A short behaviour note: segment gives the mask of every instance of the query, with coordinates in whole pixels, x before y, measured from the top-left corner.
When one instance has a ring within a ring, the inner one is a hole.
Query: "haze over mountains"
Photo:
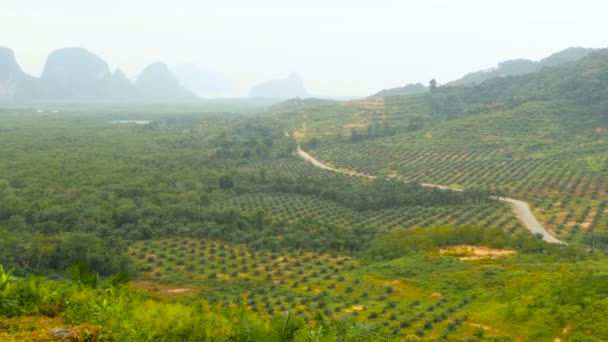
[[[112,100],[135,101],[196,100],[197,96],[180,85],[164,63],[154,63],[145,68],[133,84],[120,69],[110,72],[108,64],[98,56],[86,49],[75,47],[55,50],[48,56],[41,77],[37,78],[29,75],[22,71],[15,58],[13,51],[4,47],[0,47],[0,101],[105,101]]]
[[[221,73],[210,70],[194,63],[181,63],[172,67],[171,71],[183,86],[190,90],[199,96],[204,97],[228,97],[233,96],[238,93],[238,92],[233,83],[225,77]]]
[[[27,97],[26,93],[36,97],[38,91],[38,85],[35,78],[22,71],[22,70],[16,62],[13,51],[4,47],[0,47],[0,99],[19,99]]]
[[[279,79],[267,81],[254,86],[249,93],[249,97],[256,98],[294,98],[292,97],[304,98],[311,97],[307,90],[305,89],[303,80],[299,75],[292,73],[285,79]]]
[[[171,69],[160,61],[147,66],[133,83],[120,69],[112,71],[104,60],[92,52],[78,47],[57,49],[50,53],[46,61],[42,75],[38,78],[27,74],[19,66],[11,49],[0,46],[0,102],[53,101],[188,101],[197,100],[199,96],[217,97],[226,96],[235,92],[234,86],[219,73],[210,71],[194,64],[179,64]],[[560,51],[538,61],[523,59],[508,60],[500,63],[494,68],[469,73],[459,79],[444,84],[473,86],[493,78],[528,74],[553,66],[585,57],[595,50],[577,47]],[[287,99],[292,98],[308,98],[313,97],[305,87],[303,79],[293,72],[286,79],[276,79],[260,83],[252,87],[249,92],[249,98]],[[402,87],[385,89],[371,96],[383,96],[423,93],[429,89],[423,83],[413,83]]]
[[[194,94],[182,86],[175,76],[170,72],[168,67],[165,63],[157,62],[147,66],[142,72],[135,83],[135,87],[140,97],[147,99],[166,99],[189,100],[197,98]]]
[[[94,53],[83,48],[73,47],[53,50],[47,58],[40,78],[29,75],[23,71],[16,60],[14,52],[7,47],[0,47],[0,101],[7,102],[48,101],[185,101],[199,100],[198,96],[213,97],[231,96],[236,92],[233,84],[219,73],[211,71],[191,63],[179,64],[170,69],[165,63],[158,62],[146,66],[133,83],[121,69],[111,71],[107,62]],[[303,80],[295,73],[285,79],[263,82],[253,87],[248,94],[251,98],[287,99],[296,97],[305,98],[310,96],[303,84]]]

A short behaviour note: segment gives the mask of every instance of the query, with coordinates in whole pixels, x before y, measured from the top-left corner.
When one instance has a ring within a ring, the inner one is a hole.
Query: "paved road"
[[[502,198],[501,196],[500,200],[511,204],[517,217],[530,232],[535,235],[539,234],[542,235],[543,240],[550,243],[563,244],[567,244],[553,237],[536,219],[530,209],[528,203],[523,201],[510,198]],[[312,156],[306,152],[298,145],[297,148],[297,154],[306,161],[319,168],[335,172],[348,175],[364,177],[371,179],[378,178],[375,176],[363,173],[335,168],[327,165]],[[421,183],[421,186],[437,188],[445,190],[450,190],[461,191],[463,190],[452,188],[446,186],[427,183]]]

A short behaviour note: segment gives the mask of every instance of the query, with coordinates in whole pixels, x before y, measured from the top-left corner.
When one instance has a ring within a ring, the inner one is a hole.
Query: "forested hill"
[[[558,99],[569,100],[594,108],[608,104],[608,49],[602,49],[580,60],[546,68],[538,72],[520,76],[510,76],[491,79],[473,87],[455,86],[446,86],[433,89],[431,96],[432,100],[433,112],[442,116],[449,117],[457,116],[463,112],[479,110],[479,106],[502,104],[510,104],[515,105],[531,100],[554,100]],[[603,112],[604,118],[608,119],[607,112]]]
[[[553,54],[538,61],[520,58],[501,62],[495,67],[488,69],[471,72],[460,78],[446,83],[447,86],[474,86],[491,79],[512,76],[524,75],[532,73],[538,72],[547,67],[553,67],[565,63],[579,60],[587,56],[597,50],[580,47],[571,47]],[[384,89],[371,96],[376,97],[422,94],[428,91],[428,87],[420,83],[413,83],[400,87]]]
[[[492,78],[510,76],[522,75],[540,71],[541,69],[580,59],[592,53],[595,49],[590,49],[579,47],[571,47],[553,54],[538,61],[534,61],[527,59],[520,59],[508,60],[500,63],[495,67],[490,69],[477,71],[467,74],[461,78],[447,83],[447,85],[475,85]]]
[[[544,68],[540,71],[524,75],[493,78],[474,86],[454,85],[442,85],[434,87],[424,94],[394,94],[379,96],[345,102],[323,103],[308,103],[305,108],[301,103],[284,102],[273,107],[273,112],[285,112],[280,116],[286,129],[301,134],[303,121],[307,123],[303,144],[308,140],[350,136],[352,141],[358,141],[403,133],[407,134],[435,124],[445,119],[459,118],[480,113],[491,114],[501,110],[513,109],[527,103],[543,101],[567,101],[580,108],[575,109],[576,115],[587,115],[595,120],[608,120],[608,111],[604,110],[608,104],[608,49],[600,49],[581,59]],[[292,115],[296,110],[299,115]]]
[[[395,177],[410,181],[466,188],[473,186],[497,187],[504,190],[511,197],[526,201],[541,224],[563,241],[596,246],[597,241],[607,236],[608,161],[607,157],[608,109],[608,50],[602,48],[579,60],[543,68],[540,72],[495,78],[474,86],[438,85],[425,94],[376,97],[287,112],[276,116],[310,154],[331,166],[379,176]]]

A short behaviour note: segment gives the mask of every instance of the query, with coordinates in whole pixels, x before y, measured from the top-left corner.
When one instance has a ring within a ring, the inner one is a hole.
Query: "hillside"
[[[565,241],[591,243],[598,236],[608,236],[608,218],[605,213],[608,190],[608,162],[606,158],[608,123],[606,104],[608,84],[608,52],[602,49],[578,61],[547,68],[532,74],[492,79],[473,87],[441,86],[428,95],[404,96],[387,96],[372,103],[362,101],[309,109],[297,116],[285,115],[283,123],[299,133],[302,122],[306,122],[305,136],[301,140],[315,156],[338,167],[372,174],[403,178],[407,180],[460,187],[477,186],[491,186],[503,188],[511,195],[531,202],[535,214],[550,231]]]
[[[555,67],[545,68],[538,72],[517,77],[513,76],[492,79],[472,87],[456,87],[450,86],[440,87],[433,96],[432,105],[433,114],[441,116],[450,117],[461,115],[467,112],[482,110],[488,106],[503,104],[510,106],[534,100],[571,100],[589,108],[593,112],[606,118],[606,113],[602,109],[605,105],[608,92],[608,49],[597,51],[578,61],[566,63]]]
[[[499,63],[496,67],[486,70],[477,71],[467,74],[459,79],[446,83],[446,85],[476,85],[490,79],[499,77],[523,75],[539,71],[546,67],[554,66],[572,61],[575,61],[587,56],[595,50],[579,47],[571,47],[553,54],[538,61],[534,61],[527,59],[518,59],[510,60]]]
[[[495,67],[466,74],[466,75],[459,79],[448,82],[444,86],[456,86],[461,85],[470,86],[474,86],[491,79],[503,77],[523,75],[537,72],[546,67],[556,66],[565,63],[578,60],[587,56],[597,50],[578,47],[571,47],[553,54],[538,61],[534,61],[527,59],[520,59],[508,60],[500,63]],[[371,96],[375,97],[422,94],[428,91],[427,87],[420,83],[413,83],[400,87],[384,89]]]
[[[416,83],[414,84],[408,84],[402,87],[392,88],[388,89],[384,89],[371,96],[373,97],[382,97],[387,96],[404,95],[421,94],[428,91],[427,87],[420,83]]]

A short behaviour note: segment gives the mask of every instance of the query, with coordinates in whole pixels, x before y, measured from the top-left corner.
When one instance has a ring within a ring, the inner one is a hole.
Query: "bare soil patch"
[[[491,259],[495,258],[504,257],[516,254],[516,251],[512,250],[502,249],[494,249],[480,246],[462,245],[452,246],[440,250],[440,254],[443,255],[459,257],[460,260],[470,260]]]
[[[362,305],[354,305],[349,308],[344,310],[347,312],[361,311],[364,310],[364,306]]]
[[[171,285],[148,280],[135,280],[130,283],[133,287],[139,290],[146,290],[162,297],[168,297],[185,296],[194,295],[200,292],[201,289],[193,288],[175,287]]]
[[[191,289],[181,288],[176,288],[174,289],[170,289],[166,290],[166,292],[172,294],[177,294],[192,291]]]
[[[304,130],[301,130],[293,132],[293,135],[294,139],[299,140],[303,139],[305,136],[305,132]]]
[[[355,122],[347,124],[342,127],[346,128],[367,128],[369,125],[370,124],[362,121],[357,121],[359,122]]]
[[[432,293],[429,297],[429,298],[434,299],[441,299],[445,296],[441,293],[439,292],[436,292]]]

